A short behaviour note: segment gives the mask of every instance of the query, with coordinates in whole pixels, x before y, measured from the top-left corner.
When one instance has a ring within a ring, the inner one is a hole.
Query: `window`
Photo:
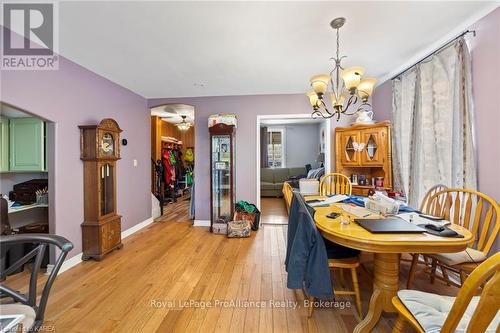
[[[268,128],[268,143],[267,147],[268,161],[268,167],[273,168],[284,168],[285,166],[284,133],[284,129]]]

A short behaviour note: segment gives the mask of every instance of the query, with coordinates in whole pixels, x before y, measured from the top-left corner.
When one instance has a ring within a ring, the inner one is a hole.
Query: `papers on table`
[[[316,202],[308,203],[309,206],[313,207],[329,205],[331,204],[340,202],[345,200],[349,198],[349,196],[345,195],[336,195],[323,199],[317,199],[320,200]]]
[[[357,218],[380,218],[380,215],[366,208],[357,206],[350,204],[341,203],[337,203],[336,206],[340,208],[349,214],[354,216]]]
[[[396,215],[406,221],[416,225],[425,224],[431,224],[439,226],[445,226],[451,224],[450,221],[444,220],[433,220],[422,217],[417,213],[403,213]]]

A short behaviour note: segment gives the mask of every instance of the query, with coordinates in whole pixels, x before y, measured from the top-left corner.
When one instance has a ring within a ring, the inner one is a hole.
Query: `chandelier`
[[[182,115],[182,121],[175,126],[177,126],[179,130],[184,131],[188,130],[191,126],[191,124],[190,123],[186,121],[186,116],[184,115]]]
[[[368,102],[368,98],[372,93],[377,79],[371,78],[361,78],[365,71],[363,67],[351,67],[344,69],[341,64],[342,59],[346,57],[339,54],[340,43],[339,40],[339,31],[346,21],[342,16],[334,19],[329,25],[336,30],[336,56],[331,58],[336,64],[329,74],[322,74],[314,75],[310,80],[310,84],[313,90],[306,94],[309,98],[310,103],[313,109],[311,116],[314,118],[318,116],[325,118],[337,117],[337,122],[340,118],[341,114],[349,115],[353,115],[360,111],[367,110],[371,110],[371,106]],[[325,97],[329,83],[331,85],[330,100],[332,111],[329,111]],[[358,105],[356,109],[352,111],[356,105]],[[361,104],[357,104],[360,99]]]

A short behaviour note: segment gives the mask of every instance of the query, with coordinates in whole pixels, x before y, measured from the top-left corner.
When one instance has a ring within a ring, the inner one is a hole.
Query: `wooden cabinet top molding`
[[[384,127],[391,127],[391,122],[389,121],[381,121],[383,122],[379,122],[371,124],[355,124],[348,126],[342,127],[338,127],[334,130],[341,132],[339,131],[342,131],[361,130],[370,128],[386,126]]]

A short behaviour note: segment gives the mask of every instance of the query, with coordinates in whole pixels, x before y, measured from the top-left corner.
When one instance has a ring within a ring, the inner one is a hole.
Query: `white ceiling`
[[[335,33],[328,25],[333,18],[343,16],[348,19],[341,31],[341,52],[347,56],[344,66],[360,65],[367,68],[366,75],[384,79],[459,32],[498,6],[499,2],[474,1],[402,2],[309,2],[121,2],[117,1],[75,2],[59,2],[60,54],[147,98],[231,95],[297,93],[308,91],[308,80],[312,74],[328,72],[331,65],[329,59],[335,52]]]
[[[151,116],[159,116],[164,121],[175,124],[181,123],[183,119],[182,116],[186,116],[185,117],[186,122],[193,124],[195,115],[194,108],[193,106],[185,104],[165,104],[151,109]]]

